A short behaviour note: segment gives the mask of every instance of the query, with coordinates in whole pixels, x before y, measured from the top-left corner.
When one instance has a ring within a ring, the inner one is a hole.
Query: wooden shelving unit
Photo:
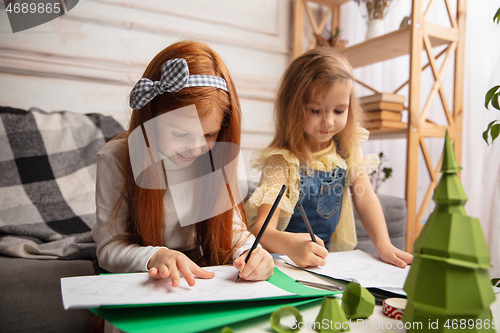
[[[451,0],[431,0],[424,11],[423,0],[412,0],[412,24],[398,30],[347,48],[341,51],[349,60],[353,67],[357,68],[407,55],[410,59],[409,79],[392,93],[396,93],[408,84],[409,90],[407,110],[408,114],[408,121],[406,129],[380,129],[371,131],[370,139],[385,139],[406,138],[407,142],[405,198],[407,203],[407,228],[406,243],[407,251],[412,251],[414,242],[422,228],[421,222],[439,178],[440,173],[441,159],[435,166],[432,162],[424,138],[435,137],[443,138],[447,130],[453,143],[457,160],[460,164],[461,155],[463,96],[466,0],[456,0],[456,11],[452,11]],[[321,33],[331,16],[331,30],[335,31],[339,24],[340,5],[350,0],[295,0],[294,58],[303,52],[304,24],[304,12],[306,12],[314,33]],[[431,180],[421,204],[417,207],[418,158],[419,150],[422,152]],[[440,1],[445,3],[450,23],[449,27],[436,24],[425,20],[433,5]],[[439,125],[427,119],[432,103],[437,95],[440,99],[443,111],[447,120],[447,125]],[[421,106],[421,80],[422,72],[430,66],[435,82],[425,102]],[[454,56],[454,79],[453,94],[449,99],[445,94],[441,81]],[[313,3],[329,7],[326,15],[319,24],[315,21],[308,4]],[[422,51],[426,51],[429,60],[427,64],[422,63]],[[438,54],[434,54],[435,47],[444,45],[444,49]],[[436,60],[444,55],[444,61],[439,69]],[[315,46],[314,37],[308,48],[309,49]],[[378,91],[358,81],[361,84],[377,93]]]
[[[410,54],[410,46],[411,33],[413,26],[410,25],[387,34],[369,40],[352,46],[341,52],[348,57],[351,64],[354,68],[362,67],[401,56]],[[427,34],[431,43],[432,48],[449,43],[450,41],[437,34],[433,35],[438,25],[426,22],[423,29]],[[439,28],[449,33],[449,38],[453,38],[454,41],[458,40],[458,36],[451,28]],[[370,57],[366,57],[366,54],[370,54]]]

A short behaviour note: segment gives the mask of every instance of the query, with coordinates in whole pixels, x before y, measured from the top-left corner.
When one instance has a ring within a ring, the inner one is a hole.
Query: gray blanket
[[[8,256],[37,259],[91,259],[95,253],[96,246],[91,235],[91,228],[95,221],[94,174],[95,155],[106,142],[123,131],[122,126],[111,117],[95,114],[80,114],[69,112],[58,112],[48,113],[34,109],[29,111],[0,107],[0,253]]]

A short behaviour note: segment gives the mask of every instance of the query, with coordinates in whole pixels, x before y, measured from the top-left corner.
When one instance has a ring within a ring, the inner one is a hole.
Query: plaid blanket
[[[58,112],[48,113],[35,109],[29,111],[0,107],[0,254],[17,257],[37,259],[89,259],[94,256],[96,247],[91,235],[91,228],[95,221],[94,170],[95,155],[106,142],[123,131],[122,126],[111,117],[95,114],[80,114],[69,112]]]

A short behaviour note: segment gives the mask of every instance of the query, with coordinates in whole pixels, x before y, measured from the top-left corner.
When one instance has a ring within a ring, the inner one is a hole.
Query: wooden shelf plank
[[[410,44],[410,36],[411,26],[408,26],[395,31],[366,41],[347,48],[341,51],[347,58],[353,67],[354,68],[362,67],[382,61],[395,58],[404,55],[409,54]]]
[[[402,56],[410,54],[410,45],[411,25],[405,27],[392,32],[349,47],[341,51],[347,58],[354,68],[361,67]],[[457,39],[458,37],[456,29],[452,28],[441,27],[435,24],[426,22],[427,30],[439,31],[438,33],[428,34],[433,47],[446,44]],[[436,30],[437,26],[441,29]]]
[[[459,31],[455,28],[447,27],[430,22],[425,21],[423,25],[424,25],[424,33],[428,35],[431,40],[431,43],[433,47],[453,41],[458,41],[459,35]]]
[[[307,0],[308,2],[317,3],[322,5],[333,6],[339,6],[351,0]]]
[[[403,138],[406,139],[407,135],[407,130],[406,128],[403,128],[399,129],[375,129],[369,130],[370,134],[369,136],[369,140],[373,140],[392,139],[399,139]]]

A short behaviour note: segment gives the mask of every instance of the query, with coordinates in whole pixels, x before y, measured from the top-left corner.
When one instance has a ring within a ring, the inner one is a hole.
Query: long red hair
[[[211,75],[225,78],[229,92],[212,87],[191,87],[182,89],[177,92],[161,94],[156,97],[149,103],[140,109],[132,111],[129,128],[117,138],[127,138],[132,132],[146,122],[160,115],[184,106],[195,104],[200,119],[213,112],[219,112],[223,118],[221,128],[216,141],[233,143],[239,147],[241,130],[241,113],[239,101],[233,80],[226,66],[218,54],[204,43],[189,40],[179,42],[167,47],[155,56],[145,70],[143,77],[159,82],[161,75],[161,67],[167,60],[178,58],[185,59],[188,65],[190,75]],[[128,237],[126,241],[145,246],[164,246],[165,219],[164,212],[164,203],[165,189],[146,189],[137,185],[133,175],[129,152],[127,143],[123,150],[127,163],[125,167],[125,184],[121,199],[115,206],[116,211],[127,196],[128,212],[127,227]],[[238,244],[232,244],[232,238],[233,230],[232,226],[235,212],[246,223],[243,208],[241,202],[235,208],[196,224],[196,235],[197,243],[201,248],[203,255],[203,261],[208,265],[216,265],[229,263]],[[232,177],[236,177],[236,170],[230,171]]]

